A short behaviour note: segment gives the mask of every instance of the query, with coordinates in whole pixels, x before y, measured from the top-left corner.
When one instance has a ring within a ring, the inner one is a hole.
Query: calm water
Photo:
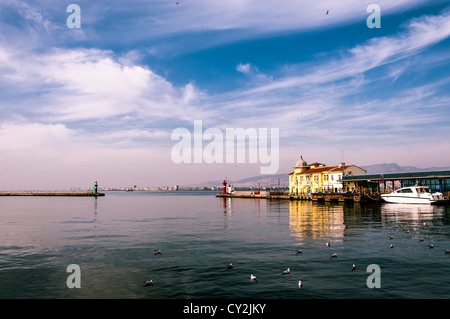
[[[444,207],[389,204],[367,205],[320,204],[309,202],[298,202],[216,198],[212,192],[108,192],[104,198],[0,197],[0,298],[262,298],[266,299],[327,298],[450,298],[450,254],[445,254],[445,250],[450,248],[450,207]],[[71,263],[81,267],[81,289],[69,289],[65,283],[69,275],[66,270]],[[366,269],[369,264],[378,264],[381,270],[381,288],[368,289],[366,282],[369,274]],[[143,280],[154,280],[154,287],[143,287]],[[290,276],[281,275],[282,270],[290,267]],[[250,274],[257,275],[257,283],[250,281]],[[154,255],[154,249],[162,249],[162,255]],[[298,289],[298,280],[303,280],[304,288]],[[233,263],[234,269],[226,270],[227,263]],[[339,258],[330,258],[331,253],[337,253]],[[352,264],[356,265],[356,272],[351,271]],[[304,254],[295,254],[299,248]]]

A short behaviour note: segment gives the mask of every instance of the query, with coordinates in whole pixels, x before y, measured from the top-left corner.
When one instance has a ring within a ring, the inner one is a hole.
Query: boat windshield
[[[417,188],[417,193],[426,193],[428,192],[428,188],[426,187],[419,187],[421,188]]]

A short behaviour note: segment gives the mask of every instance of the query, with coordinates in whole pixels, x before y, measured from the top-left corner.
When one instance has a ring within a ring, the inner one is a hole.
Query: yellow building
[[[309,195],[316,192],[336,192],[351,191],[354,189],[343,189],[342,177],[352,175],[362,175],[366,174],[366,170],[354,165],[346,165],[342,163],[336,166],[327,166],[324,164],[316,162],[308,165],[301,156],[294,167],[294,171],[288,174],[289,176],[289,193],[292,195]]]

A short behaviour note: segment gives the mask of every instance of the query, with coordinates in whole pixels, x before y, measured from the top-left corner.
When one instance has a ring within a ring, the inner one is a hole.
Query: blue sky
[[[306,161],[335,165],[341,161],[343,152],[345,162],[360,166],[388,162],[421,167],[450,166],[450,61],[450,4],[446,1],[370,1],[356,0],[334,1],[256,1],[252,0],[210,1],[197,0],[163,1],[69,1],[39,0],[31,1],[1,0],[0,8],[0,159],[3,169],[0,173],[0,189],[66,189],[72,187],[90,187],[95,179],[103,186],[155,186],[198,183],[227,177],[232,180],[258,175],[261,165],[248,163],[200,164],[175,164],[170,157],[175,141],[170,139],[172,131],[180,126],[192,131],[194,120],[202,120],[204,128],[278,128],[280,133],[279,173],[289,173],[301,154]],[[66,7],[72,3],[79,5],[81,12],[81,29],[68,28]],[[381,9],[381,28],[367,28],[367,5],[377,3]]]

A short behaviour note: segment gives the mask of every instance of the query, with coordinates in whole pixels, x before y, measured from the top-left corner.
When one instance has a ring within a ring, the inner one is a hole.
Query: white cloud
[[[38,123],[4,123],[0,125],[0,151],[9,153],[22,152],[32,149],[41,150],[42,152],[47,151],[50,149],[58,149],[58,153],[62,148],[74,139],[74,132],[61,124],[54,124],[46,125]]]
[[[111,52],[94,49],[55,49],[43,54],[9,52],[4,49],[0,51],[0,59],[6,62],[1,68],[5,71],[2,77],[4,82],[15,88],[20,87],[25,91],[39,93],[33,97],[34,107],[29,111],[44,114],[48,120],[54,122],[62,121],[67,122],[81,120],[104,119],[121,115],[134,114],[141,117],[157,119],[174,117],[181,118],[189,118],[193,111],[200,112],[195,105],[196,100],[202,95],[192,83],[178,89],[165,79],[155,73],[147,67],[133,64],[131,59],[116,58]]]
[[[142,64],[144,51],[135,49],[119,54],[100,49],[60,48],[37,50],[13,47],[0,36],[0,93],[4,93],[0,102],[0,151],[4,166],[16,168],[2,174],[11,181],[17,172],[24,172],[37,180],[42,179],[50,172],[67,175],[67,167],[76,172],[85,172],[89,179],[96,175],[126,177],[143,180],[163,171],[170,175],[170,130],[185,123],[190,126],[194,120],[204,120],[204,127],[280,128],[285,159],[290,156],[291,146],[295,144],[319,154],[326,154],[329,149],[340,149],[342,144],[363,147],[363,152],[369,154],[369,145],[377,145],[376,149],[383,148],[386,140],[395,135],[392,145],[399,142],[409,145],[407,133],[413,135],[431,151],[436,146],[429,136],[448,136],[448,125],[432,131],[425,136],[419,126],[433,124],[446,118],[439,109],[448,105],[448,96],[436,97],[438,91],[449,85],[445,79],[429,80],[428,84],[401,87],[391,95],[370,96],[370,87],[382,79],[393,82],[416,67],[417,55],[450,36],[450,16],[447,12],[439,16],[427,16],[410,21],[398,35],[375,38],[340,53],[334,61],[320,57],[310,62],[285,66],[285,76],[277,78],[261,73],[254,61],[236,64],[235,70],[245,75],[245,84],[239,89],[219,94],[211,94],[196,86],[195,81],[177,86],[148,66]],[[157,22],[150,19],[152,24],[167,28],[163,33],[170,33],[233,28],[254,28],[258,32],[317,27],[358,19],[364,23],[367,14],[360,1],[334,2],[274,2],[238,1],[229,2],[195,1],[183,3],[176,13],[166,11]],[[45,23],[45,17],[30,9],[22,15],[34,23]],[[436,63],[436,55],[444,64],[447,56],[438,54],[421,56],[421,65]],[[382,1],[382,12],[388,11],[394,4]],[[149,179],[146,185],[162,182],[164,176],[156,182]],[[326,16],[323,12],[328,6],[332,15]],[[177,167],[180,175],[185,168]],[[388,146],[390,151],[395,151],[395,146]],[[159,45],[153,48],[159,54]],[[40,169],[34,173],[34,164]],[[16,98],[6,99],[8,95]]]
[[[340,59],[323,62],[319,59],[315,61],[299,65],[288,66],[291,75],[268,82],[242,92],[241,97],[252,97],[256,95],[262,96],[272,92],[292,90],[306,92],[312,87],[321,94],[325,94],[322,85],[336,84],[340,81],[347,80],[346,85],[349,89],[366,81],[363,77],[364,73],[384,65],[399,61],[412,56],[432,45],[449,37],[450,33],[450,10],[440,16],[427,16],[414,20],[405,26],[405,31],[396,36],[374,38],[363,44],[350,49],[342,54]],[[406,62],[402,68],[391,74],[394,78],[398,78],[400,72],[406,69]],[[335,93],[339,95],[346,94],[335,90]],[[245,69],[242,65],[239,69]]]
[[[334,0],[316,1],[300,0],[270,1],[246,0],[216,1],[192,0],[182,3],[175,7],[168,4],[163,8],[157,8],[164,12],[162,16],[154,22],[158,32],[169,33],[192,31],[208,30],[245,29],[255,32],[279,31],[297,29],[320,28],[345,22],[360,20],[363,24],[369,15],[366,11],[366,7],[372,2],[364,2],[357,0],[336,1]],[[382,14],[388,14],[395,10],[406,7],[410,8],[416,5],[424,4],[425,0],[402,0],[398,1],[378,0],[377,4],[382,8]],[[145,12],[157,9],[155,6],[149,5]],[[326,10],[330,10],[329,15],[325,14]]]
[[[236,70],[242,73],[247,74],[250,72],[250,67],[251,67],[249,63],[245,64],[240,63],[236,66]]]

